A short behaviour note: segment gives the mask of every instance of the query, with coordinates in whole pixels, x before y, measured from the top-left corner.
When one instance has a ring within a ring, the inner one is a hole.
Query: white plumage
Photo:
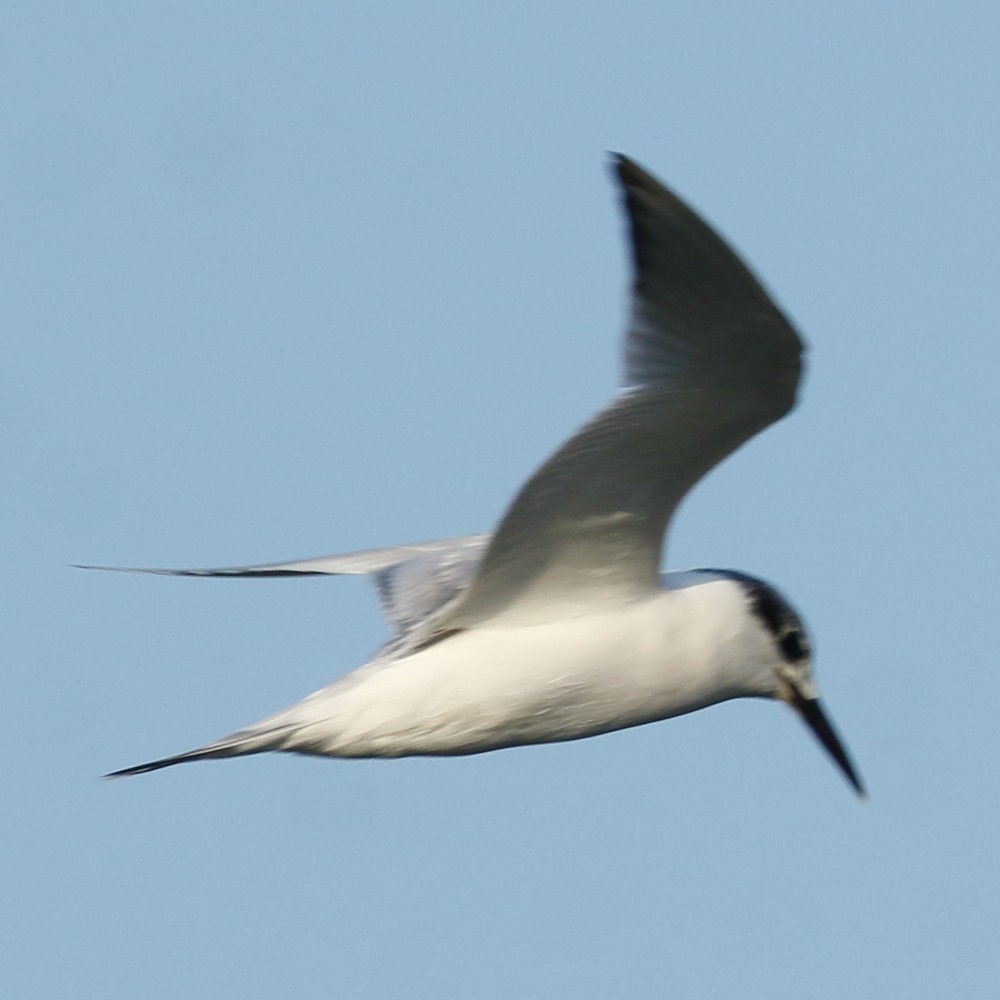
[[[792,408],[800,378],[802,344],[790,324],[741,260],[692,210],[632,161],[616,155],[613,165],[623,193],[635,271],[622,391],[548,459],[517,493],[492,535],[480,535],[301,561],[213,570],[146,570],[174,575],[271,576],[306,574],[371,574],[390,628],[390,639],[372,661],[281,712],[202,748],[117,772],[119,777],[190,760],[278,750],[343,757],[468,754],[517,745],[574,739],[663,719],[735,697],[782,698],[799,712],[860,794],[861,780],[817,701],[811,677],[808,642],[798,616],[771,586],[738,572],[710,570],[660,576],[661,547],[668,522],[687,491],[715,464]]]

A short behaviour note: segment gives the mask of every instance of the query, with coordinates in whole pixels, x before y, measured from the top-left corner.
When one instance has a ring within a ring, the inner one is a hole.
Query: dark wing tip
[[[70,568],[83,569],[81,570],[121,573],[132,573],[158,575],[189,576],[208,575],[214,571],[141,567],[82,564],[70,564]]]
[[[613,169],[629,205],[630,216],[633,212],[634,199],[639,195],[656,200],[661,211],[668,207],[678,209],[693,216],[693,211],[675,194],[653,175],[640,166],[637,162],[623,154],[615,152],[611,154]]]
[[[179,577],[219,578],[223,577],[242,578],[267,578],[313,576],[329,575],[320,570],[282,568],[286,564],[224,568],[196,568],[190,569],[172,568],[130,567],[78,564],[71,564],[71,568],[122,573],[130,573]]]
[[[644,187],[656,190],[662,188],[662,184],[646,171],[635,161],[622,153],[612,152],[611,156],[615,173],[622,184],[627,187]]]
[[[699,331],[697,344],[691,337],[691,347],[711,346],[728,352],[733,331],[748,331],[759,342],[768,366],[777,364],[784,373],[783,380],[794,388],[800,376],[803,342],[764,286],[726,239],[686,202],[638,164],[622,154],[613,153],[612,164],[624,204],[633,268],[633,292],[648,318],[665,331],[675,329]]]

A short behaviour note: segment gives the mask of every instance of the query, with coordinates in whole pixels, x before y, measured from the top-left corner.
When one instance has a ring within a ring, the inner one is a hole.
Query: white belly
[[[676,592],[665,592],[613,612],[524,627],[477,628],[458,634],[407,658],[387,663],[372,663],[304,700],[276,719],[294,723],[280,746],[287,750],[344,757],[466,754],[522,744],[574,739],[666,718],[736,696],[766,692],[746,687],[746,649],[742,648],[735,594],[714,584]],[[710,588],[716,591],[707,603],[703,592]]]

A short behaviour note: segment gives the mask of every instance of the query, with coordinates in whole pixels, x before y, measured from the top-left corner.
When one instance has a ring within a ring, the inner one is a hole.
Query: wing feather
[[[625,600],[656,587],[664,533],[681,499],[702,476],[745,441],[787,413],[794,404],[801,373],[803,342],[761,285],[728,245],[672,192],[627,158],[617,155],[613,165],[624,196],[634,271],[630,321],[625,338],[624,391],[549,458],[516,495],[493,535],[477,573],[465,594],[434,623],[434,630],[467,627],[507,613],[526,621],[566,613],[567,604],[583,608],[617,596]]]
[[[383,613],[390,627],[393,642],[399,642],[415,627],[453,601],[473,576],[489,537],[481,534],[299,560],[233,567],[203,568],[157,568],[101,566],[85,565],[77,568],[173,576],[266,578],[314,575],[370,575],[373,579]]]

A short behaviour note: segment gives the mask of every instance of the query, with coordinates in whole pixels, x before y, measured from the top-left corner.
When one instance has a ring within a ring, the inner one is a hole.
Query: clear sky
[[[989,996],[999,979],[997,506],[1000,13],[994,3],[79,3],[7,2],[0,45],[3,331],[0,456],[5,474],[0,862],[0,994],[20,998],[532,998]],[[692,201],[742,250],[811,343],[802,408],[714,472],[681,510],[668,554],[669,566],[734,566],[778,582],[811,624],[822,692],[872,791],[861,804],[791,713],[774,703],[732,703],[674,721],[584,742],[448,761],[346,762],[271,756],[197,764],[120,782],[100,782],[100,773],[194,746],[286,705],[362,661],[383,635],[364,580],[210,581],[84,573],[67,564],[217,565],[292,558],[488,529],[530,469],[614,391],[626,276],[621,223],[605,151],[628,152]]]

